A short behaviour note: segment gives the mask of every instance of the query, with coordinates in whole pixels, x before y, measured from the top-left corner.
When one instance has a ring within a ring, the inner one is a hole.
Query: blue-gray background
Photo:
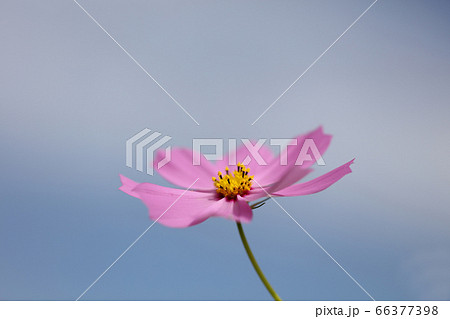
[[[170,185],[159,177],[143,174],[125,166],[125,140],[145,127],[173,136],[171,144],[189,147],[193,137],[255,138],[290,137],[321,125],[335,137],[325,156],[326,166],[316,168],[313,178],[355,157],[354,172],[326,191],[308,197],[279,199],[283,206],[378,300],[450,299],[449,135],[449,58],[450,4],[446,1],[379,1],[254,127],[249,125],[370,5],[372,1],[79,1],[199,122],[199,127],[96,25],[73,1],[0,1],[0,101],[1,107],[0,300],[72,300],[78,297],[151,222],[141,202],[119,191],[119,172],[138,181]],[[87,300],[270,300],[250,265],[239,240],[235,224],[227,220],[214,219],[189,229],[170,229],[156,224],[82,299]],[[254,221],[245,227],[252,248],[268,278],[283,298],[294,300],[365,300],[369,298],[272,202],[256,211]]]

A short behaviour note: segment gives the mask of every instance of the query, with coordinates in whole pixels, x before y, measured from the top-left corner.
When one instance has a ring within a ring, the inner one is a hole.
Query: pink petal
[[[239,196],[236,200],[218,199],[215,192],[203,192],[189,191],[165,187],[148,183],[137,183],[121,175],[119,175],[123,184],[119,189],[130,195],[141,199],[148,208],[149,212],[150,218],[168,227],[182,228],[192,226],[202,222],[211,217],[221,217],[230,219],[241,222],[250,222],[252,218],[252,211],[246,200]]]
[[[295,164],[298,158],[303,145],[306,139],[312,139],[321,155],[326,151],[331,141],[332,135],[324,134],[322,126],[317,128],[317,129],[306,134],[298,136],[294,138],[297,142],[297,146],[288,146],[283,153],[287,159],[287,164],[282,164],[281,155],[272,161],[261,174],[255,177],[261,185],[266,186],[280,181],[287,178],[293,183],[297,182],[301,178],[305,176],[310,171],[306,169],[315,163],[315,157],[311,156],[313,160],[304,162],[301,166]],[[292,174],[296,176],[288,176]],[[298,177],[298,180],[294,179]]]
[[[353,160],[321,176],[310,181],[298,184],[293,185],[276,192],[271,195],[276,196],[298,196],[311,194],[319,192],[327,188],[339,180],[346,175],[352,172],[350,165],[354,162],[354,158]]]
[[[306,169],[301,166],[293,166],[289,172],[288,172],[283,176],[282,176],[280,180],[271,185],[268,189],[268,193],[273,193],[283,189],[294,184],[300,180],[308,174],[313,171],[312,169],[308,168],[306,168]]]
[[[322,125],[315,130],[305,135],[297,137],[297,145],[302,146],[306,139],[312,139],[319,152],[322,156],[328,148],[330,144],[332,139],[332,135],[326,134],[323,131]],[[304,162],[300,167],[307,168],[313,165],[317,161],[312,155],[312,160]],[[301,146],[295,153],[294,161],[296,160],[300,152],[301,148]]]
[[[193,165],[193,154],[192,150],[180,148],[174,148],[171,153],[171,160],[165,165],[158,169],[158,164],[165,156],[165,152],[162,150],[158,151],[154,163],[155,170],[163,177],[170,182],[181,187],[188,188],[194,180],[199,179],[194,185],[193,189],[200,190],[214,190],[215,187],[212,181],[212,177],[217,175],[216,169],[203,155],[199,154],[200,158],[200,165]]]
[[[249,193],[243,196],[244,199],[249,202],[251,201],[255,201],[262,198],[269,196],[268,187],[263,188],[256,186],[254,188],[253,186]]]
[[[219,200],[214,204],[207,209],[206,214],[211,216],[222,217],[245,223],[250,222],[252,219],[253,214],[251,209],[249,205],[245,199],[239,196],[236,200],[230,200],[223,198]]]
[[[192,226],[204,221],[213,215],[207,213],[209,207],[213,205],[218,201],[215,193],[196,192],[164,187],[148,183],[140,183],[131,191],[135,194],[137,194],[147,207],[149,211],[149,215],[152,220],[156,220],[160,223],[166,226],[180,228]]]
[[[127,194],[137,198],[139,198],[139,194],[132,190],[140,183],[138,183],[124,176],[119,174],[122,184],[122,185],[119,189]]]

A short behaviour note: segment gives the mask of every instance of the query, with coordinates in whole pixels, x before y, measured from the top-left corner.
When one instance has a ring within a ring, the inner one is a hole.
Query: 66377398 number
[[[419,316],[438,315],[438,306],[421,306],[417,305],[415,306],[377,306],[375,310],[376,315],[390,315],[395,316],[397,315],[402,316],[406,315],[411,316]]]

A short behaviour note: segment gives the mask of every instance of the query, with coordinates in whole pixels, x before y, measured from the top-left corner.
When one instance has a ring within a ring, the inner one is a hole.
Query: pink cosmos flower
[[[295,138],[296,146],[290,146],[276,158],[267,147],[261,147],[258,152],[266,165],[258,164],[247,147],[242,146],[235,151],[236,165],[228,165],[229,156],[224,156],[223,160],[213,163],[208,161],[203,155],[195,154],[201,158],[200,165],[193,165],[193,151],[184,148],[173,149],[171,161],[159,169],[155,164],[155,169],[168,181],[185,189],[170,188],[147,183],[138,183],[120,175],[122,185],[120,190],[143,201],[148,208],[150,218],[166,226],[180,228],[192,226],[200,223],[211,217],[221,217],[231,219],[237,222],[251,222],[253,214],[249,202],[268,197],[301,196],[319,192],[329,187],[351,171],[350,166],[353,160],[319,177],[306,182],[296,183],[312,171],[311,167],[315,161],[311,157],[300,165],[297,163],[304,141],[312,139],[320,154],[324,153],[330,144],[332,135],[324,134],[321,126],[315,130]],[[157,154],[155,163],[159,162],[164,156],[162,152]]]

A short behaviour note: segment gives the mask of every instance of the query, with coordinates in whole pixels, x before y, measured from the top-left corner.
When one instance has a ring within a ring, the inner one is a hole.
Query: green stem
[[[282,300],[275,291],[270,284],[263,273],[256,260],[250,248],[243,230],[242,226],[240,222],[237,222],[236,221],[240,236],[241,239],[247,254],[256,272],[266,288],[273,298],[277,301],[282,301]]]

